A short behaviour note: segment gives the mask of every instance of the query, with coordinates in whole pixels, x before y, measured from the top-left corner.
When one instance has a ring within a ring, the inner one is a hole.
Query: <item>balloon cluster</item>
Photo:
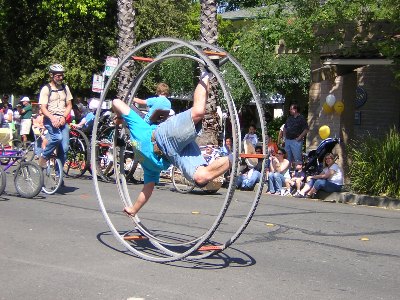
[[[340,100],[336,100],[336,97],[332,94],[328,94],[327,98],[326,96],[326,101],[323,105],[322,108],[324,113],[327,114],[333,113],[334,111],[340,115],[344,110],[344,103]]]

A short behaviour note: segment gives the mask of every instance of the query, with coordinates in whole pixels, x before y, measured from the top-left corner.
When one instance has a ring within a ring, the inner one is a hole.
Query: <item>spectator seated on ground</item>
[[[202,153],[205,160],[206,160],[207,164],[209,164],[215,160],[219,155],[216,151],[213,145],[208,145],[204,147],[200,147]]]
[[[339,166],[335,162],[335,156],[331,153],[327,153],[324,157],[324,168],[322,172],[317,175],[309,176],[303,188],[295,197],[301,198],[306,197],[313,198],[319,190],[322,190],[329,193],[341,191],[344,183],[343,173]]]
[[[255,186],[259,181],[261,177],[262,159],[252,158],[248,158],[245,160],[246,164],[237,179],[236,186],[238,189],[245,190],[253,190]],[[244,147],[245,145],[245,154],[254,154],[256,153],[261,154],[262,152],[262,148],[257,146],[257,151],[250,142],[245,142]]]
[[[269,164],[268,183],[268,189],[267,194],[281,194],[282,186],[286,186],[286,182],[290,179],[290,171],[289,173],[290,162],[285,158],[286,152],[283,148],[279,148],[279,149],[275,156],[270,155],[269,160],[270,160]]]
[[[306,176],[304,171],[303,170],[303,166],[302,162],[296,162],[295,166],[295,170],[291,177],[292,178],[288,181],[289,185],[289,189],[293,190],[294,191],[290,193],[294,193],[294,195],[298,194],[303,186],[304,185],[304,181]]]

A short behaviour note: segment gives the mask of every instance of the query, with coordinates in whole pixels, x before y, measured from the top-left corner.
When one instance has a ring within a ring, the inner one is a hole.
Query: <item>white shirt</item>
[[[342,172],[339,166],[335,163],[333,165],[328,168],[327,167],[323,169],[323,171],[325,174],[329,172],[329,170],[333,170],[334,172],[334,174],[327,180],[335,184],[339,185],[343,185],[344,183],[343,173]]]

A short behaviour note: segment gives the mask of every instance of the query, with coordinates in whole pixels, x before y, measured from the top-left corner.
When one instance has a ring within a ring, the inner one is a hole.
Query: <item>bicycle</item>
[[[0,195],[4,192],[6,185],[6,171],[19,161],[19,164],[14,173],[14,184],[16,190],[21,197],[28,198],[32,198],[36,196],[40,193],[44,182],[44,178],[42,170],[38,165],[30,161],[25,161],[25,158],[27,151],[22,149],[14,149],[10,146],[6,146],[12,139],[9,128],[0,128],[0,143],[1,147],[0,152],[0,158],[8,161],[7,165],[3,168],[0,168]]]
[[[60,159],[58,159],[53,153],[47,161],[47,167],[42,170],[43,176],[43,183],[41,189],[44,193],[49,194],[54,194],[60,187],[63,181],[63,167]],[[40,156],[43,151],[41,147],[42,143],[42,134],[38,128],[33,127],[35,141],[30,144],[25,151],[24,161],[32,161],[35,156]]]
[[[70,128],[70,139],[69,148],[66,161],[63,167],[64,174],[68,177],[74,178],[78,178],[82,176],[90,167],[90,159],[89,140],[87,136],[83,131],[72,125]]]

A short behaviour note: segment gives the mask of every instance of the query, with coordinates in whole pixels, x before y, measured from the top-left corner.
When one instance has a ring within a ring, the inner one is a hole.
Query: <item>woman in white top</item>
[[[287,152],[283,148],[279,148],[275,156],[270,156],[269,161],[270,159],[269,168],[268,178],[269,186],[269,190],[266,194],[280,194],[282,188],[285,184],[286,180],[290,180],[290,173],[289,171],[290,163],[285,157]]]
[[[343,173],[339,166],[335,163],[335,159],[333,153],[327,153],[324,158],[324,169],[320,174],[308,177],[307,182],[299,193],[296,197],[314,197],[318,190],[322,190],[329,193],[336,192],[340,192],[344,184],[344,180]]]

